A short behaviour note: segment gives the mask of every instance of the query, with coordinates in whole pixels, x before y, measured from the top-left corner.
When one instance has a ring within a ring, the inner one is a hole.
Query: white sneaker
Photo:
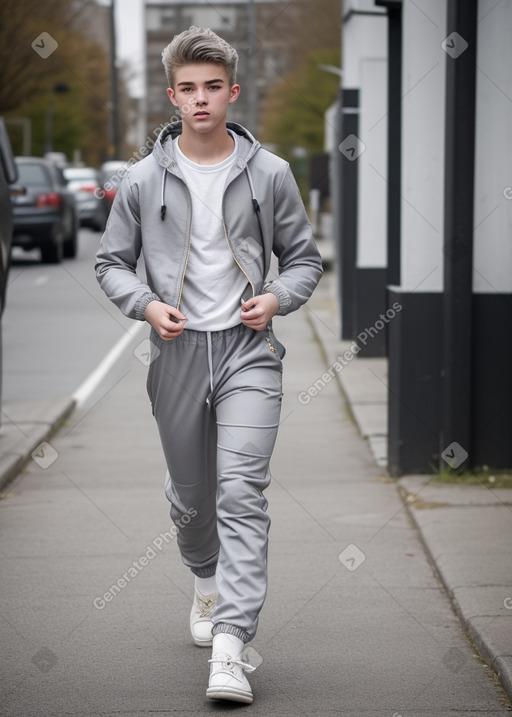
[[[213,700],[221,699],[251,704],[253,701],[253,696],[251,688],[244,672],[253,672],[256,668],[243,661],[240,656],[235,658],[226,653],[216,653],[209,661],[212,666],[206,696]]]
[[[190,628],[193,640],[196,645],[202,647],[208,647],[212,646],[213,639],[212,632],[213,624],[211,618],[212,612],[216,605],[218,594],[214,593],[207,595],[203,595],[195,585],[194,594],[194,598],[190,615]]]

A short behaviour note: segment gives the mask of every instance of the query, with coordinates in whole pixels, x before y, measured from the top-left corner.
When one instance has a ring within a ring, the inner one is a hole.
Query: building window
[[[168,26],[174,24],[175,18],[175,9],[164,8],[161,12],[161,23],[163,27]]]
[[[146,7],[146,30],[152,32],[157,31],[173,25],[175,21],[175,10],[172,8],[150,6],[152,7]]]
[[[215,31],[221,31],[225,29],[235,29],[236,25],[236,8],[231,8],[221,7],[217,8],[211,7],[204,7],[202,8],[194,8],[192,12],[193,16],[192,24],[201,27],[207,27]]]

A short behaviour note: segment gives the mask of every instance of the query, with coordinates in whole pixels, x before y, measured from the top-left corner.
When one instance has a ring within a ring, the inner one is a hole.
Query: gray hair
[[[230,86],[235,85],[238,59],[238,54],[234,48],[208,28],[199,28],[192,25],[189,29],[175,36],[171,42],[162,52],[162,60],[169,85],[169,87],[173,87],[175,70],[187,64],[204,62],[221,65],[226,69]]]

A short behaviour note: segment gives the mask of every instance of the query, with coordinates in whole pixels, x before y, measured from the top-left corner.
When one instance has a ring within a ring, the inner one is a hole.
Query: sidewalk
[[[192,645],[188,627],[192,580],[181,563],[163,492],[164,466],[156,428],[145,392],[146,368],[130,348],[121,379],[91,404],[69,416],[44,452],[29,460],[0,503],[0,581],[2,658],[2,716],[79,715],[167,716],[227,715],[240,708],[257,717],[356,717],[422,717],[453,714],[499,716],[510,714],[506,698],[467,642],[444,591],[430,565],[394,484],[376,464],[355,426],[335,381],[330,381],[312,398],[307,392],[325,372],[326,365],[312,331],[317,313],[325,309],[327,283],[322,284],[308,314],[306,309],[276,321],[276,333],[287,347],[282,422],[272,465],[273,479],[267,494],[272,522],[269,557],[269,591],[256,639],[247,649],[247,657],[259,668],[250,678],[256,698],[251,707],[211,703],[204,695],[208,675],[207,652]]]
[[[432,476],[405,476],[397,481],[398,491],[410,516],[418,530],[425,549],[448,594],[465,630],[485,661],[499,676],[510,698],[512,698],[512,490],[441,484],[432,481]],[[367,441],[376,463],[384,468],[387,463],[387,359],[354,357],[336,375],[360,433]],[[336,279],[334,273],[327,272],[320,288],[309,304],[310,320],[329,366],[350,347],[351,342],[339,340],[340,333],[336,294]],[[319,247],[333,267],[334,248],[329,238],[319,240]]]

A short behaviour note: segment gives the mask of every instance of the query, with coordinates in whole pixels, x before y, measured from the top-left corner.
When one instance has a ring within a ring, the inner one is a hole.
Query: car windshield
[[[49,184],[49,179],[44,167],[40,164],[20,163],[17,165],[18,169],[18,182],[22,185],[28,186],[47,185]]]

